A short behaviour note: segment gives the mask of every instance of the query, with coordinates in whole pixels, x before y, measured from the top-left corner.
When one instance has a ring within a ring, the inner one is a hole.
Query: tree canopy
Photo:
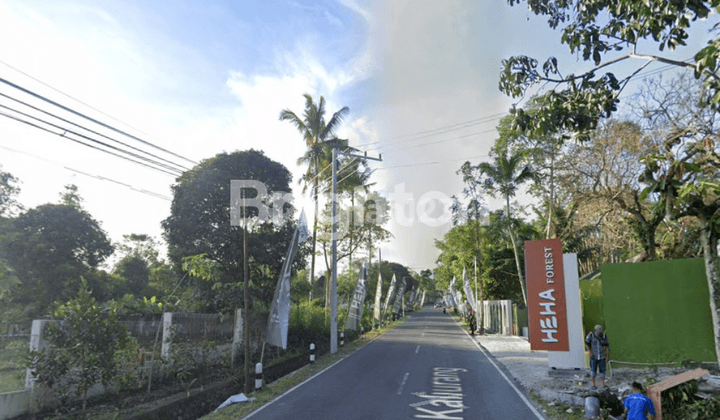
[[[556,57],[550,57],[540,66],[538,59],[524,55],[513,56],[502,61],[503,68],[499,85],[501,91],[514,98],[523,98],[531,88],[547,83],[553,88],[542,92],[543,103],[537,114],[529,115],[519,106],[512,109],[516,124],[522,129],[544,134],[562,131],[573,133],[584,133],[595,128],[601,118],[608,117],[617,110],[618,96],[628,82],[650,63],[659,62],[692,72],[696,78],[702,79],[710,93],[707,102],[716,106],[720,101],[720,78],[717,74],[720,51],[720,38],[711,39],[706,46],[698,51],[692,51],[693,57],[687,61],[680,61],[662,55],[665,51],[683,48],[691,35],[691,26],[708,17],[720,4],[718,0],[639,1],[631,0],[507,0],[511,6],[525,2],[533,14],[547,17],[548,27],[561,31],[560,42],[568,47],[569,51],[595,66],[579,74],[563,72]],[[623,77],[609,71],[614,65],[627,60],[639,60],[636,68]]]
[[[28,211],[7,222],[0,245],[0,255],[15,271],[22,284],[13,294],[13,300],[24,303],[37,302],[42,306],[59,299],[68,299],[76,293],[80,285],[80,277],[96,269],[113,251],[111,243],[97,221],[81,208],[64,204],[44,204]]]
[[[230,180],[253,180],[263,182],[269,195],[278,192],[290,193],[291,174],[283,165],[268,158],[260,151],[250,150],[219,154],[204,161],[181,176],[173,187],[174,196],[170,216],[162,222],[165,238],[169,247],[169,258],[179,268],[184,258],[202,255],[218,267],[218,274],[212,282],[198,281],[198,299],[204,302],[204,310],[227,309],[237,307],[241,294],[236,290],[243,273],[243,251],[242,226],[231,226],[231,203]],[[295,222],[289,222],[276,227],[269,221],[257,220],[258,210],[247,206],[248,218],[255,221],[248,234],[248,252],[250,276],[254,288],[253,295],[266,302],[271,300],[275,280],[294,230]],[[305,251],[301,249],[294,268],[303,268]],[[246,198],[256,198],[257,192],[248,188]],[[294,214],[287,203],[284,210]]]

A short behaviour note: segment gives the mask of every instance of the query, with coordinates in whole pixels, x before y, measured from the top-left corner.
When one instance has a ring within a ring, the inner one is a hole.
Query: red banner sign
[[[564,275],[561,242],[559,238],[555,239],[525,242],[525,255],[528,307],[529,339],[532,350],[569,351]]]

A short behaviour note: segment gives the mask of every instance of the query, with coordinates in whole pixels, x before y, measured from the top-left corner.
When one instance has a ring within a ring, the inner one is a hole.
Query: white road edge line
[[[397,393],[397,395],[401,395],[408,378],[409,374],[409,372],[406,372],[401,383]]]
[[[418,354],[420,347],[420,345],[418,345],[416,349],[415,353]]]
[[[499,367],[495,362],[469,333],[457,323],[457,321],[454,317],[453,320],[482,353],[486,357],[518,395],[526,404],[535,415],[541,420],[545,420],[545,417],[540,413],[538,411],[527,398],[507,376]]]
[[[304,381],[298,384],[272,400],[263,405],[253,412],[242,418],[244,420],[252,417],[256,414],[285,396],[292,392],[296,389],[310,381],[336,365],[350,356],[356,353],[385,334],[384,333],[376,337],[371,340],[351,353],[343,357],[327,367]]]

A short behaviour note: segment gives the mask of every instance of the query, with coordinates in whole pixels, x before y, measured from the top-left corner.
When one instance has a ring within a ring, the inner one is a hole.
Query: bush
[[[705,400],[700,400],[688,405],[683,406],[675,410],[674,418],[687,420],[704,419],[715,419],[720,418],[720,401],[716,398],[712,397]]]
[[[290,316],[288,332],[288,347],[306,350],[307,344],[322,341],[327,341],[329,337],[330,322],[329,317],[329,310],[327,313],[323,307],[317,305],[315,301],[310,302],[302,302],[298,305],[292,305],[290,312]]]
[[[39,352],[31,352],[29,365],[36,379],[36,383],[54,392],[62,403],[69,403],[69,397],[73,394],[77,397],[82,397],[83,412],[86,406],[88,390],[98,382],[108,386],[115,379],[117,368],[116,351],[126,346],[130,341],[130,337],[125,327],[117,318],[117,307],[106,308],[98,304],[87,287],[84,278],[76,298],[59,307],[55,315],[60,322],[50,325],[48,333],[49,347]]]

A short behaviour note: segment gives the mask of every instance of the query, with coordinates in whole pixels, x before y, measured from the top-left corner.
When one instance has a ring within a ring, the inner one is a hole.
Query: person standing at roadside
[[[596,325],[593,332],[590,332],[585,339],[585,345],[586,349],[589,353],[590,361],[590,374],[593,388],[596,388],[596,376],[600,378],[601,387],[605,387],[605,380],[606,364],[609,357],[609,344],[607,336],[603,332],[602,326]]]

